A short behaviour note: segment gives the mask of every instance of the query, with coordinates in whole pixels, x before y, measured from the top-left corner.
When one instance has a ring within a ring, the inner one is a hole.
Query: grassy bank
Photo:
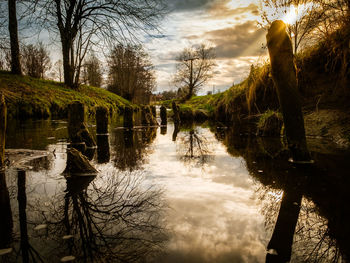
[[[78,100],[85,104],[89,115],[93,114],[95,106],[104,106],[108,108],[110,112],[117,113],[123,110],[126,105],[131,105],[130,102],[112,93],[100,88],[82,85],[78,90],[73,90],[67,87],[63,83],[39,79],[26,76],[17,76],[4,71],[0,71],[0,90],[5,96],[8,109],[8,118],[46,118],[50,117],[57,118],[62,118],[67,116],[67,105],[73,101]]]

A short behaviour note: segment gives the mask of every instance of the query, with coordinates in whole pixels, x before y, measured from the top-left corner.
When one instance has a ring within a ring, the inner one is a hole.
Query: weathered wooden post
[[[5,155],[5,138],[6,134],[7,118],[7,110],[4,96],[5,95],[1,94],[0,101],[0,170],[4,167]]]
[[[153,105],[149,107],[151,107],[151,110],[153,118],[156,118],[157,116],[156,111],[156,107],[157,106]]]
[[[99,135],[106,134],[104,135],[108,134],[108,121],[109,123],[108,114],[108,109],[104,107],[100,106],[96,108],[96,133]]]
[[[301,109],[301,101],[300,96],[297,90],[297,84],[296,71],[291,40],[286,31],[286,26],[280,19],[272,23],[267,35],[267,42],[270,58],[272,75],[273,81],[276,87],[279,100],[282,111],[288,145],[294,162],[309,162],[311,159],[307,146],[306,140],[303,115]]]
[[[160,110],[161,124],[162,125],[167,125],[167,110],[165,106],[161,106]]]
[[[176,104],[174,100],[172,103],[173,116],[173,120],[175,124],[176,125],[180,123],[179,107]]]
[[[141,109],[141,124],[144,126],[146,126],[150,125],[150,121],[149,117],[147,113],[147,107],[145,106],[144,105]]]
[[[128,106],[125,106],[124,111],[124,119],[123,123],[124,122],[123,126],[127,128],[133,128],[134,119],[133,114],[133,108]]]
[[[68,131],[69,137],[72,143],[74,144],[78,144],[83,142],[85,143],[87,147],[91,147],[96,146],[96,144],[93,138],[89,132],[86,126],[85,121],[85,109],[84,105],[80,102],[79,101],[75,101],[68,106]]]

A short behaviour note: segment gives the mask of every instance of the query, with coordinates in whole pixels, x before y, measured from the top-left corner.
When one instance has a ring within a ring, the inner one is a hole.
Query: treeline
[[[106,87],[111,91],[136,103],[147,103],[151,93],[155,86],[155,80],[153,67],[147,54],[140,45],[128,44],[140,42],[139,35],[151,35],[152,31],[157,30],[158,23],[166,12],[166,6],[163,0],[140,1],[118,0],[105,1],[67,0],[48,1],[44,0],[26,1],[9,0],[0,2],[0,39],[1,59],[0,68],[19,75],[23,74],[39,78],[47,78],[62,81],[71,88],[78,89],[81,83],[101,87]],[[48,44],[60,44],[61,60],[51,63]],[[52,42],[32,44],[34,37],[41,40],[42,36],[51,38]]]

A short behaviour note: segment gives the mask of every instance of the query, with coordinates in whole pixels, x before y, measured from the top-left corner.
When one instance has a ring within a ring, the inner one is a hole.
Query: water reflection
[[[204,126],[173,126],[170,122],[166,132],[153,128],[111,129],[109,137],[97,138],[98,145],[96,158],[90,163],[102,171],[95,177],[62,177],[66,161],[66,144],[48,144],[43,148],[54,153],[45,159],[31,161],[32,170],[26,171],[25,193],[17,181],[17,174],[8,172],[7,182],[3,176],[0,181],[1,195],[10,199],[1,199],[1,212],[1,222],[9,228],[2,227],[1,244],[12,247],[14,252],[6,257],[0,257],[0,261],[15,262],[22,259],[20,245],[20,220],[27,221],[27,245],[38,250],[44,262],[58,261],[64,256],[74,256],[76,261],[95,262],[135,261],[146,262],[277,262],[283,261],[300,262],[346,262],[350,251],[348,222],[350,215],[348,191],[350,178],[347,178],[349,154],[342,152],[332,152],[330,146],[311,143],[315,165],[308,167],[298,167],[288,163],[283,140],[251,138],[240,131],[214,127],[210,130]],[[19,188],[27,199],[26,220],[20,214],[15,189]],[[32,135],[33,145],[40,145],[35,142],[38,138]],[[166,225],[171,229],[170,236],[164,229]],[[166,203],[172,209],[164,209]],[[30,138],[25,133],[23,138]]]
[[[231,154],[243,156],[250,174],[264,185],[257,190],[263,200],[262,211],[265,216],[265,223],[272,232],[270,241],[267,245],[268,252],[266,262],[315,262],[343,262],[349,259],[350,243],[350,229],[347,223],[350,218],[350,209],[348,205],[348,189],[350,181],[345,175],[349,168],[347,162],[349,155],[343,152],[331,155],[313,151],[314,165],[304,166],[294,166],[288,162],[288,156],[283,145],[279,140],[257,139],[246,137],[238,137],[231,131],[226,131],[223,137],[219,131],[217,137],[221,139]]]
[[[109,136],[107,135],[97,135],[97,159],[98,163],[102,164],[103,163],[108,163],[110,159],[110,155],[109,140]]]
[[[123,171],[127,170],[132,171],[140,168],[146,161],[147,156],[151,151],[150,145],[156,137],[157,128],[153,127],[144,127],[146,128],[134,129],[114,129],[112,136],[113,138],[111,143],[114,151],[113,162],[117,168]]]
[[[213,158],[209,143],[205,136],[202,134],[198,128],[191,127],[188,129],[184,128],[181,133],[181,135],[178,141],[178,148],[177,150],[179,154],[182,161],[187,164],[194,163],[194,164],[202,166],[207,163]]]
[[[13,223],[11,207],[9,193],[7,186],[5,175],[5,171],[0,171],[0,209],[1,213],[0,220],[0,249],[6,249],[10,247],[10,245],[12,238]]]

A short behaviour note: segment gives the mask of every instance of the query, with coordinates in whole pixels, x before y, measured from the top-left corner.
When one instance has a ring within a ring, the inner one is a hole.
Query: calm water
[[[19,151],[29,161],[21,165],[25,167],[22,173],[11,166],[1,178],[1,231],[0,244],[2,248],[12,248],[12,252],[0,257],[0,262],[55,262],[74,259],[79,262],[286,262],[291,254],[291,262],[347,262],[349,250],[349,221],[350,217],[349,198],[349,153],[335,148],[331,143],[314,140],[308,140],[316,164],[305,167],[296,167],[287,162],[288,157],[279,139],[258,139],[241,136],[234,130],[202,125],[189,125],[175,128],[171,123],[167,128],[149,128],[137,127],[130,132],[115,125],[111,126],[109,137],[97,137],[98,149],[89,149],[84,153],[98,171],[96,177],[87,176],[69,177],[64,175],[67,159],[67,123],[63,121],[37,121],[22,123],[9,123],[6,149],[28,149],[48,151],[48,156],[30,160],[34,155]],[[20,164],[13,153],[9,160]]]

